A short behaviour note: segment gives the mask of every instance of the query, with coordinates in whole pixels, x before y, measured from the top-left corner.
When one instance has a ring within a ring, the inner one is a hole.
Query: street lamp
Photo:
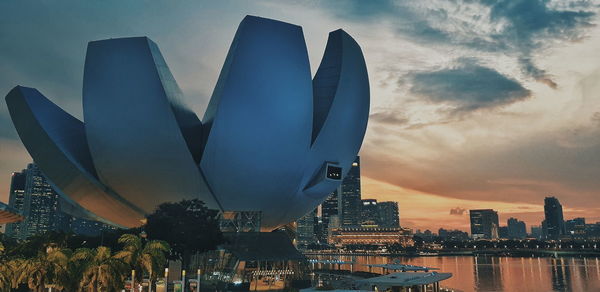
[[[186,283],[185,280],[186,271],[184,270],[182,270],[182,292],[185,292]]]
[[[135,271],[133,268],[131,271],[131,292],[135,292]]]
[[[197,270],[197,285],[196,292],[199,292],[200,290],[200,282],[201,270],[199,267]]]

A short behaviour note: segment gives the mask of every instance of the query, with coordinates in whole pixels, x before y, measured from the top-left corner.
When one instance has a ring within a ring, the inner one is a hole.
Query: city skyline
[[[500,223],[512,217],[525,221],[528,226],[539,225],[544,216],[543,198],[553,195],[561,200],[565,220],[583,216],[589,222],[600,221],[598,193],[600,118],[597,81],[600,77],[600,63],[595,61],[600,42],[600,30],[597,26],[597,8],[577,2],[561,5],[553,2],[515,1],[513,6],[459,2],[454,8],[434,1],[420,6],[407,2],[381,2],[359,9],[350,2],[329,4],[290,4],[265,1],[240,5],[179,3],[166,13],[165,3],[151,3],[139,13],[141,6],[131,2],[115,12],[112,4],[59,4],[4,3],[0,13],[7,21],[0,30],[7,38],[0,40],[1,60],[6,66],[0,76],[0,90],[6,92],[16,84],[36,86],[59,104],[81,118],[81,76],[85,43],[94,39],[140,35],[148,35],[162,44],[164,55],[196,111],[203,113],[226,53],[220,50],[227,47],[240,18],[249,13],[303,25],[310,57],[311,71],[315,72],[326,42],[324,32],[343,27],[363,43],[372,86],[372,112],[362,155],[362,198],[399,202],[402,226],[435,230],[441,228],[469,230],[468,209],[488,208],[498,210]],[[18,140],[4,105],[0,110],[0,201],[8,202],[9,174],[32,161]],[[484,91],[472,86],[474,80],[487,85]],[[43,31],[36,29],[42,22],[46,25]]]

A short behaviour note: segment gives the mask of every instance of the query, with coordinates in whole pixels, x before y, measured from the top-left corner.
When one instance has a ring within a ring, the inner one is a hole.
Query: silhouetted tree
[[[148,216],[144,229],[149,239],[160,240],[166,241],[170,246],[172,251],[176,257],[182,259],[184,268],[189,261],[191,254],[213,250],[220,244],[224,242],[223,236],[220,230],[217,217],[218,211],[208,209],[201,200],[195,199],[193,200],[185,200],[175,203],[164,203],[158,206],[157,210]]]

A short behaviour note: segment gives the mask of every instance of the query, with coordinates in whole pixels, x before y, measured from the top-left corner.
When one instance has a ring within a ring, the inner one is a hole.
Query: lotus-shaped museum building
[[[208,207],[224,211],[260,211],[262,230],[269,230],[295,220],[314,208],[339,186],[359,151],[365,133],[369,110],[369,85],[365,62],[359,45],[342,29],[330,33],[322,61],[312,81],[307,51],[301,26],[248,15],[239,25],[204,116],[200,119],[184,102],[183,95],[156,44],[146,37],[109,39],[89,42],[85,62],[83,86],[83,122],[61,109],[35,89],[17,86],[8,93],[6,100],[15,127],[30,155],[61,194],[106,221],[126,227],[139,226],[143,218],[163,202],[197,198],[205,202]]]

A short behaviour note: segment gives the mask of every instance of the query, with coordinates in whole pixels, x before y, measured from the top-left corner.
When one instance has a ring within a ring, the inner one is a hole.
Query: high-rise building
[[[25,187],[27,174],[25,169],[21,172],[16,172],[12,173],[11,180],[10,190],[9,195],[9,206],[15,210],[23,214],[24,209],[25,193]],[[7,224],[5,228],[6,230],[5,232],[8,237],[16,237],[21,232],[21,228],[25,225],[23,221],[20,222]]]
[[[20,222],[7,224],[6,229],[6,235],[9,237],[22,240],[34,235],[41,234],[50,231],[72,232],[77,234],[92,235],[99,235],[102,230],[112,229],[116,228],[107,224],[91,220],[76,218],[62,211],[64,206],[70,209],[79,208],[68,204],[53,188],[41,171],[35,164],[29,164],[26,169],[12,174],[10,191],[9,196],[9,206],[13,209],[19,212],[24,216],[24,220]]]
[[[509,231],[508,226],[499,226],[498,229],[498,238],[509,238]]]
[[[586,233],[586,237],[588,240],[592,240],[596,241],[600,240],[600,222],[595,222],[597,223],[589,224],[591,223],[586,223],[585,227]]]
[[[438,231],[438,235],[444,240],[449,241],[464,241],[468,240],[468,233],[460,230],[447,230],[441,227]]]
[[[360,217],[361,207],[360,209],[361,197],[360,172],[360,157],[357,156],[351,168],[341,184],[341,195],[338,199],[340,200],[341,214],[341,222],[342,226],[356,226],[360,225]]]
[[[544,209],[546,225],[546,231],[547,239],[556,240],[560,239],[565,233],[563,214],[562,206],[557,198],[553,197],[546,197],[544,201]]]
[[[579,240],[584,240],[586,237],[586,223],[585,218],[573,218],[575,219],[567,220],[565,222],[565,228],[566,234],[570,236],[572,239]]]
[[[296,242],[298,247],[304,247],[317,241],[315,230],[316,209],[307,214],[296,221]]]
[[[498,216],[497,212],[491,209],[479,209],[477,210],[470,210],[470,216],[471,234],[472,238],[477,239],[483,238],[486,239],[494,239],[498,238],[498,233],[499,223]]]
[[[97,221],[80,218],[73,218],[70,221],[70,229],[73,233],[81,235],[90,236],[100,236],[102,232],[116,230],[117,228],[113,226]]]
[[[525,222],[512,217],[507,220],[508,234],[508,238],[515,239],[522,239],[526,237],[527,237],[526,226]]]
[[[368,226],[377,227],[379,224],[379,211],[378,207],[377,200],[373,199],[362,199],[361,202],[361,209],[360,224],[363,226]]]
[[[59,197],[35,164],[29,164],[27,168],[20,173],[13,173],[11,184],[11,190],[9,200],[9,206],[21,212],[26,217],[24,221],[17,223],[13,223],[9,225],[8,236],[19,239],[25,239],[33,235],[40,234],[53,230],[65,230],[68,225],[59,213]]]
[[[543,220],[540,225],[541,227],[541,239],[548,239],[547,226],[546,220]]]
[[[542,227],[541,225],[535,226],[537,225],[533,225],[532,227],[531,225],[531,237],[538,239],[542,239],[543,234],[542,233]]]
[[[384,202],[379,202],[377,206],[378,206],[379,220],[379,226],[385,228],[396,228],[400,227],[399,216],[399,210],[397,202],[389,201]]]
[[[329,222],[327,230],[327,238],[324,242],[329,244],[333,244],[330,240],[333,232],[338,229],[339,229],[341,225],[340,220],[340,216],[338,215],[333,215],[329,218]]]
[[[330,225],[330,218],[333,216],[338,216],[340,208],[341,201],[339,199],[341,191],[341,186],[329,195],[329,196],[320,206],[321,211],[320,214],[320,220],[318,223],[318,227],[316,231],[318,240],[323,243],[327,242],[329,225]]]

